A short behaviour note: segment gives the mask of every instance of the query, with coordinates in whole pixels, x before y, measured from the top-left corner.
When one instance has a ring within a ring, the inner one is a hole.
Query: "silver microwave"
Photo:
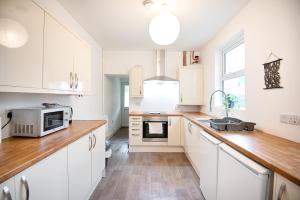
[[[12,122],[11,133],[13,136],[34,137],[41,137],[65,128],[69,127],[70,108],[61,106],[62,107],[49,107],[51,108],[39,107],[28,108],[12,109]]]

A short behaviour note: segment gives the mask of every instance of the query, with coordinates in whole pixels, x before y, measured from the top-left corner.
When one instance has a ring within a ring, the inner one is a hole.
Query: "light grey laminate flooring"
[[[112,145],[113,153],[112,157],[109,159],[105,178],[103,178],[96,188],[90,199],[91,200],[204,200],[199,185],[199,181],[198,177],[184,153],[128,153],[128,128],[121,128],[110,140]]]

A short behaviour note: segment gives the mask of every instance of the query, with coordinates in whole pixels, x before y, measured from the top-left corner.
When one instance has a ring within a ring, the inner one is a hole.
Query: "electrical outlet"
[[[300,115],[285,114],[281,114],[280,117],[280,122],[283,123],[289,124],[293,125],[300,126]]]

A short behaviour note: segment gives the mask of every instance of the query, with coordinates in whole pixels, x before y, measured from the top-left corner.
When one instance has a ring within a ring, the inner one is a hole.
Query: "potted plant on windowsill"
[[[237,96],[231,94],[227,94],[229,95],[226,95],[226,99],[224,99],[223,104],[226,108],[226,102],[224,101],[227,101],[227,105],[228,109],[232,109],[238,107],[239,100]]]

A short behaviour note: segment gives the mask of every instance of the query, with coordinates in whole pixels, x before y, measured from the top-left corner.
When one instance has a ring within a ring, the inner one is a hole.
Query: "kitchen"
[[[197,0],[181,1],[174,0],[140,1],[105,1],[39,0],[0,0],[0,110],[1,126],[0,161],[0,199],[189,199],[257,199],[300,200],[300,147],[299,126],[300,116],[299,69],[297,60],[300,46],[300,2],[296,0],[264,0],[202,1]],[[112,155],[106,156],[106,146],[111,147]]]

